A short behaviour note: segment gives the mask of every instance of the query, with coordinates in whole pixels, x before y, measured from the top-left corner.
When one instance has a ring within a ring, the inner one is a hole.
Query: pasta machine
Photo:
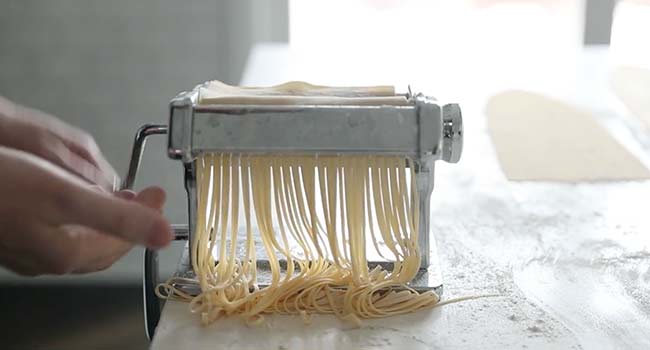
[[[122,187],[129,189],[133,187],[147,138],[152,135],[167,134],[167,151],[170,158],[182,161],[184,168],[184,179],[188,202],[188,225],[174,225],[176,240],[189,240],[177,269],[177,275],[193,278],[189,254],[196,222],[197,202],[195,166],[193,160],[203,152],[258,153],[312,153],[332,155],[359,154],[388,155],[401,155],[410,157],[413,161],[419,195],[419,246],[422,253],[420,271],[408,285],[417,291],[435,290],[439,295],[442,291],[442,283],[438,265],[435,243],[430,234],[430,198],[434,183],[434,164],[437,159],[453,163],[458,162],[462,151],[463,138],[461,110],[457,104],[442,104],[425,95],[408,93],[401,95],[407,98],[407,105],[199,105],[200,84],[194,90],[181,93],[171,100],[168,125],[143,125],[136,134],[128,172]],[[160,316],[160,302],[154,292],[158,282],[158,264],[156,251],[146,250],[144,256],[144,302],[147,336],[152,337]],[[265,260],[258,260],[258,279],[262,285],[271,271],[264,269]],[[370,261],[369,265],[383,265],[391,262]]]

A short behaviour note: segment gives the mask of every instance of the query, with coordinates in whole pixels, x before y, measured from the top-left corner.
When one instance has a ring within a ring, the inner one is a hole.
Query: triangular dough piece
[[[610,74],[610,82],[613,90],[620,99],[628,108],[632,113],[638,117],[645,123],[646,127],[650,130],[650,70],[632,67],[618,67]]]
[[[493,140],[502,169],[509,180],[554,181],[577,182],[581,181],[638,180],[650,178],[650,171],[635,157],[620,144],[589,114],[563,102],[532,93],[521,91],[507,91],[492,97],[487,104],[486,110],[489,132]]]

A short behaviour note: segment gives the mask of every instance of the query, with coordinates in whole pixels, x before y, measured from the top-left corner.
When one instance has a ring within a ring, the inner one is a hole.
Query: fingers
[[[57,228],[42,229],[40,235],[45,236],[38,241],[40,247],[46,247],[47,251],[37,253],[41,258],[41,266],[31,270],[49,274],[86,273],[100,271],[108,268],[132,249],[133,243],[91,228],[78,225],[65,225]],[[117,191],[114,196],[124,200],[136,202],[155,210],[159,211],[164,203],[165,195],[160,188],[148,188],[136,195],[133,191]]]
[[[165,199],[164,191],[159,188],[149,188],[136,195],[131,191],[121,191],[113,194],[93,188],[68,172],[39,157],[12,149],[0,147],[0,163],[2,167],[0,174],[0,227],[2,235],[0,241],[0,253],[19,253],[18,258],[5,258],[0,255],[0,262],[23,274],[55,273],[60,274],[76,271],[83,272],[107,267],[128,250],[133,243],[143,244],[153,248],[159,248],[168,244],[172,238],[171,228],[160,212]],[[84,226],[73,230],[60,228],[69,226]]]
[[[26,256],[22,254],[15,254],[4,252],[0,254],[0,265],[5,267],[14,272],[20,275],[27,276],[31,277],[40,275],[44,273],[42,266],[35,262],[30,259]]]
[[[92,162],[71,151],[65,143],[53,131],[42,126],[21,118],[13,118],[4,122],[4,131],[0,133],[0,144],[35,155],[63,168],[82,178],[92,184],[97,184],[104,188],[113,191],[113,180],[107,180],[107,175]]]
[[[66,271],[74,273],[85,273],[94,272],[106,269],[111,266],[132,248],[133,244],[124,240],[95,231],[86,227],[78,226],[65,226],[60,229],[59,234],[71,237],[79,242],[73,246],[79,247],[74,261],[69,261]]]
[[[79,186],[70,186],[59,193],[59,207],[57,220],[59,224],[79,224],[134,243],[145,245],[151,248],[160,248],[168,245],[173,236],[170,224],[166,221],[158,210],[150,208],[134,200],[129,201],[114,197],[109,194],[95,191]],[[164,201],[164,191],[160,189],[151,189],[135,198],[147,203],[158,203]]]
[[[149,187],[142,190],[133,198],[135,201],[144,205],[161,213],[166,197],[165,191],[158,187]]]
[[[105,158],[93,138],[82,131],[74,130],[65,135],[60,135],[64,144],[68,147],[70,151],[79,157],[94,165],[98,171],[98,175],[102,178],[101,183],[105,185],[108,190],[115,190],[119,186],[120,180],[115,170]]]
[[[136,197],[136,193],[134,191],[130,190],[122,190],[113,193],[116,197],[127,200],[131,200],[135,198]]]
[[[0,100],[0,114],[5,116],[0,126],[0,144],[9,147],[25,151],[43,158],[79,176],[93,184],[98,184],[108,191],[114,191],[119,184],[119,177],[115,171],[101,153],[94,139],[85,132],[69,125],[60,120],[41,111],[13,104],[5,100]]]
[[[57,118],[37,110],[30,110],[42,123],[53,126],[50,129],[69,150],[73,154],[91,164],[97,169],[98,174],[103,179],[98,184],[102,185],[108,190],[115,191],[120,182],[119,176],[115,170],[105,158],[101,152],[94,138],[86,132],[78,128],[69,125]]]
[[[92,184],[96,184],[106,191],[111,192],[114,190],[114,181],[118,181],[116,177],[112,172],[110,175],[100,169],[92,159],[84,158],[72,151],[61,140],[55,139],[49,141],[47,146],[42,147],[42,150],[37,150],[38,155],[50,161],[79,176]]]
[[[88,273],[103,270],[109,267],[127,253],[133,246],[133,244],[122,239],[111,236],[104,233],[81,227],[74,227],[71,229],[81,230],[85,230],[85,236],[81,245],[81,255],[76,267],[71,271],[74,273]],[[145,189],[136,195],[134,191],[125,190],[117,192],[114,195],[120,198],[128,200],[133,200],[157,211],[161,211],[165,200],[165,193],[159,188],[151,187]]]
[[[36,229],[32,228],[29,234],[31,238],[30,243],[21,253],[10,256],[0,256],[0,261],[20,274],[27,275],[49,274],[60,275],[71,273],[87,273],[102,270],[109,267],[132,248],[132,244],[117,238],[99,233],[89,228],[76,225],[70,225],[59,227],[52,227],[40,225]]]

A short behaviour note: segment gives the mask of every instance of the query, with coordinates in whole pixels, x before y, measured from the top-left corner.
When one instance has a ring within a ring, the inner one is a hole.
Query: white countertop
[[[304,325],[300,317],[270,316],[267,327],[246,327],[239,319],[225,319],[206,327],[200,326],[198,316],[189,313],[186,303],[167,302],[151,348],[158,350],[186,348],[197,349],[405,349],[455,348],[462,349],[586,349],[607,348],[650,349],[650,216],[650,182],[576,184],[507,182],[500,169],[482,117],[485,95],[471,93],[462,101],[465,129],[464,155],[458,164],[438,164],[436,171],[436,185],[432,199],[432,232],[437,241],[444,284],[444,299],[462,296],[495,294],[499,296],[466,301],[412,314],[365,322],[361,328],[353,328],[331,316],[315,316],[311,325]],[[242,84],[269,84],[292,79],[311,71],[307,79],[317,76],[313,68],[293,65],[291,49],[281,45],[260,45],[253,50]],[[580,105],[589,105],[600,114],[607,113],[602,100],[604,71],[598,62],[603,62],[604,48],[584,51],[582,65],[589,73],[576,80],[579,86],[590,86],[589,95],[582,89],[569,98]],[[648,148],[629,138],[625,144],[647,163]],[[319,82],[337,81],[336,77],[326,78],[327,72],[321,72]]]

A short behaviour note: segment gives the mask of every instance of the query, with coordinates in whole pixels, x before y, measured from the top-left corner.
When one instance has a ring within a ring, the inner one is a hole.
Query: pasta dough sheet
[[[650,70],[632,67],[619,67],[612,72],[610,76],[610,82],[613,90],[620,99],[627,107],[630,111],[644,122],[649,131],[650,129]]]
[[[508,180],[553,181],[577,182],[584,181],[629,180],[650,179],[650,171],[635,157],[614,139],[592,116],[565,103],[536,94],[522,91],[508,91],[493,96],[487,104],[486,111],[489,132],[495,146],[500,164]]]
[[[405,105],[409,103],[407,98],[402,95],[396,95],[394,87],[390,86],[358,87],[330,87],[313,85],[303,82],[289,82],[284,84],[268,87],[245,87],[231,86],[218,81],[212,81],[200,89],[199,98],[200,104],[206,105],[213,104],[273,105]]]

